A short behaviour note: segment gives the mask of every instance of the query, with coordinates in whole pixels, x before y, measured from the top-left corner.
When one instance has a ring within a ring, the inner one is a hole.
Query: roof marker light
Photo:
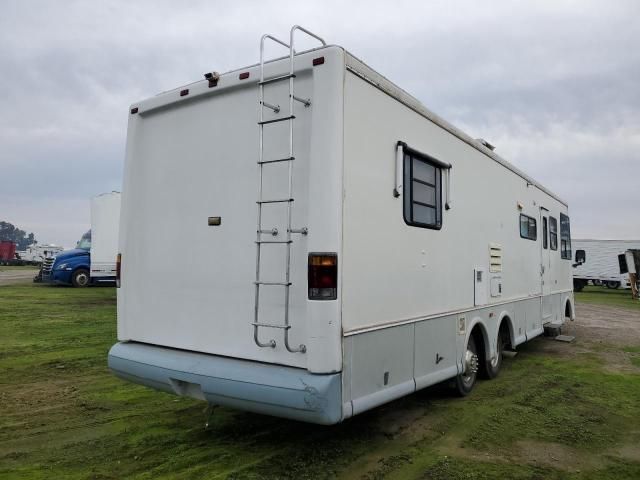
[[[324,64],[325,60],[324,56],[320,57],[318,57],[313,59],[313,63],[312,61],[313,66],[316,66]]]
[[[241,80],[249,78],[250,74],[250,72],[242,72],[244,73],[240,73],[239,78]]]
[[[138,113],[138,107],[135,107],[131,109],[130,112],[131,114],[135,114]]]
[[[205,73],[204,76],[207,81],[208,79],[209,85],[208,83],[209,88],[211,88],[217,86],[220,77],[219,73],[214,71],[214,72]]]
[[[185,96],[189,94],[189,89],[185,89],[180,91],[180,97]]]

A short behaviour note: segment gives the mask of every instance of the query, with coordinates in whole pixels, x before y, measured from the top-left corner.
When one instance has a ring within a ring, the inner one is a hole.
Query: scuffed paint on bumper
[[[204,400],[210,403],[253,412],[320,424],[334,424],[342,421],[341,374],[316,375],[302,369],[174,349],[132,342],[119,342],[112,347],[108,356],[109,367],[119,378],[167,392]]]

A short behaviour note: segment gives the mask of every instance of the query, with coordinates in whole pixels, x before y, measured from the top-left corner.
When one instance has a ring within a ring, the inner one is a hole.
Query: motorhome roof
[[[474,139],[438,115],[426,108],[420,101],[376,71],[343,47],[338,45],[327,45],[320,47],[299,52],[295,55],[299,55],[330,48],[339,48],[345,52],[347,69],[372,85],[376,87],[466,143],[473,148],[479,151],[518,175],[530,185],[534,186],[552,197],[567,207],[567,202],[513,165],[485,145],[482,139]],[[180,97],[171,96],[170,100],[164,97],[182,90],[186,87],[208,83],[207,79],[203,79],[169,90],[162,92],[151,98],[130,106],[135,109],[143,104],[147,111],[166,106],[167,104],[180,101]],[[259,66],[259,62],[251,65],[228,71],[220,75],[221,78]],[[281,56],[265,63],[271,63],[290,58],[287,56]]]

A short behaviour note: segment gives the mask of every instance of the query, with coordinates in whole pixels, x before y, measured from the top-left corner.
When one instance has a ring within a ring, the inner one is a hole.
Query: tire
[[[618,289],[620,286],[620,282],[616,281],[607,281],[606,283],[606,287],[610,289]]]
[[[501,328],[498,334],[497,339],[497,355],[495,359],[488,359],[483,362],[481,360],[481,367],[480,371],[483,378],[488,379],[493,379],[497,377],[500,371],[502,365],[503,359],[503,353],[506,343],[504,336],[504,330]]]
[[[72,285],[77,288],[83,288],[88,286],[90,282],[90,275],[88,269],[80,268],[73,272],[71,280],[72,280]]]
[[[478,351],[476,346],[474,337],[470,335],[465,353],[465,359],[464,364],[466,367],[471,369],[471,371],[467,373],[463,373],[455,377],[454,382],[454,388],[457,394],[462,397],[469,395],[471,392],[476,382],[478,373]],[[470,357],[467,361],[467,356],[475,356],[475,370],[473,367],[474,360]],[[466,366],[470,364],[472,365],[470,367]]]
[[[580,279],[574,279],[573,281],[573,285],[574,291],[579,292],[584,288],[587,282],[587,281]]]

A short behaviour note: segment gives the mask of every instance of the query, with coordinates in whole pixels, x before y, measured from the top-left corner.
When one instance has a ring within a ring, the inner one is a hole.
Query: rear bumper
[[[151,387],[162,391],[204,400],[210,403],[253,412],[320,424],[334,424],[342,421],[341,374],[314,375],[305,370],[238,359],[155,346],[132,342],[119,342],[112,347],[108,356],[109,367],[115,375],[125,380]]]

